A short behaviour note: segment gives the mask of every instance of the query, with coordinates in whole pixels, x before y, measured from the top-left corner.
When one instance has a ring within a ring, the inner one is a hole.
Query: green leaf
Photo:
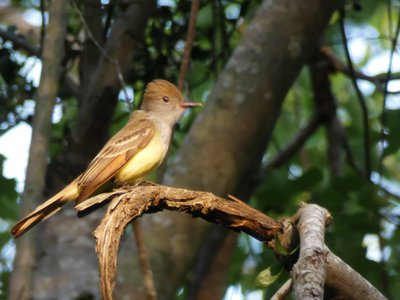
[[[16,219],[18,215],[17,212],[17,206],[16,202],[18,195],[15,189],[16,187],[16,181],[13,179],[9,179],[3,176],[2,173],[3,168],[4,156],[0,155],[0,200],[1,205],[0,214],[0,218],[7,220],[12,220]]]
[[[279,238],[276,235],[275,237],[275,249],[277,250],[279,254],[284,256],[288,256],[293,254],[298,250],[299,246],[295,247],[294,249],[289,252],[285,249],[281,243]]]
[[[199,10],[196,23],[196,27],[197,27],[201,29],[208,29],[212,28],[213,24],[212,15],[212,5],[210,4],[208,4],[204,6]]]
[[[255,284],[257,287],[264,288],[268,287],[274,283],[280,276],[284,269],[282,265],[283,264],[277,263],[272,265],[258,274],[255,281]]]
[[[387,126],[389,130],[389,133],[387,137],[388,142],[388,146],[384,151],[384,156],[386,156],[394,153],[399,150],[400,146],[400,140],[398,136],[398,133],[400,122],[399,123],[400,118],[400,110],[388,110],[387,113]]]

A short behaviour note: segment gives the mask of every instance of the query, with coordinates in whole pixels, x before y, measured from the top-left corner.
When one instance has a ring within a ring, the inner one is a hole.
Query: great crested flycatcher
[[[201,103],[184,102],[184,97],[175,85],[167,81],[159,79],[148,84],[145,91],[143,102],[140,108],[132,114],[127,124],[109,140],[89,165],[85,171],[58,193],[39,206],[31,213],[16,224],[10,231],[15,239],[23,234],[36,224],[49,217],[61,209],[64,204],[74,201],[78,204],[88,198],[97,190],[110,181],[122,183],[132,184],[138,181],[160,165],[164,158],[169,147],[171,137],[174,126],[181,116],[186,108],[201,106]]]

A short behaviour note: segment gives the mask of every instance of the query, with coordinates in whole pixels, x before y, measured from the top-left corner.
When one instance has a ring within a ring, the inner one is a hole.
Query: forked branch
[[[109,193],[99,195],[82,203],[76,207],[78,211],[82,211],[94,205],[111,200],[107,213],[94,233],[96,240],[96,249],[99,260],[99,268],[103,298],[108,300],[112,299],[112,292],[114,285],[118,248],[119,242],[125,228],[131,221],[145,213],[153,213],[164,209],[188,213],[195,217],[200,217],[208,221],[223,225],[236,231],[243,231],[259,240],[267,243],[273,240],[276,235],[281,229],[280,223],[265,215],[236,198],[224,199],[207,192],[200,192],[158,185],[125,187]]]
[[[365,279],[332,253],[324,244],[322,237],[325,223],[330,217],[326,210],[315,205],[302,205],[294,216],[278,222],[267,216],[243,202],[231,196],[227,199],[216,196],[212,193],[175,188],[159,185],[138,185],[134,186],[126,186],[109,193],[100,194],[83,202],[76,207],[78,211],[82,211],[107,201],[111,201],[103,220],[94,233],[96,240],[96,249],[99,261],[99,268],[102,294],[104,300],[111,300],[116,270],[118,248],[121,237],[127,225],[135,219],[145,213],[152,213],[164,210],[170,210],[188,213],[195,217],[200,217],[208,221],[222,225],[232,230],[244,232],[265,243],[274,250],[280,260],[275,241],[279,238],[279,244],[288,252],[299,244],[297,231],[300,234],[300,258],[310,258],[311,262],[304,261],[306,265],[293,268],[296,275],[292,280],[305,287],[298,275],[304,270],[325,279],[325,292],[335,299],[361,299],[365,300],[386,298]],[[307,255],[315,250],[316,240],[318,240],[318,251],[324,255],[322,263],[326,266],[314,271],[315,263],[315,255]],[[311,235],[308,228],[315,228],[315,234]],[[317,284],[322,288],[323,280],[318,280]],[[290,270],[294,262],[287,266]],[[356,292],[353,287],[357,287]]]

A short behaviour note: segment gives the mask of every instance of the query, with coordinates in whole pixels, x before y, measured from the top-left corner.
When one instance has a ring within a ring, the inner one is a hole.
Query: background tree
[[[398,216],[399,141],[395,133],[400,126],[398,93],[396,89],[398,49],[399,8],[386,1],[343,2],[306,1],[272,1],[202,1],[196,24],[196,35],[186,87],[190,98],[207,102],[204,109],[187,115],[175,133],[168,161],[158,171],[158,177],[164,184],[214,192],[222,196],[230,193],[249,201],[251,205],[275,217],[293,214],[301,201],[315,202],[329,209],[334,218],[327,235],[327,243],[333,251],[368,279],[389,298],[396,298],[393,290],[399,279]],[[61,69],[56,97],[56,107],[61,110],[59,121],[53,122],[48,149],[44,147],[41,157],[50,158],[46,174],[46,195],[53,193],[80,172],[112,133],[128,119],[127,96],[137,109],[146,83],[156,77],[177,81],[190,13],[190,1],[104,1],[86,0],[63,6],[61,1],[44,2],[14,1],[2,8],[0,64],[1,80],[0,129],[4,135],[23,121],[36,127],[39,111],[49,120],[51,113],[42,111],[41,91],[32,81],[27,68],[33,57],[43,60],[43,73],[46,65]],[[261,291],[253,284],[256,275],[276,260],[270,251],[251,239],[176,213],[161,213],[144,218],[143,229],[160,299],[221,299],[227,290],[268,298],[288,277],[283,275],[273,287]],[[78,220],[71,209],[50,219],[18,243],[14,271],[10,264],[9,224],[17,219],[16,193],[14,181],[0,176],[2,204],[0,215],[4,224],[2,234],[2,296],[44,299],[99,299],[99,285],[92,233],[103,211]],[[116,299],[132,298],[143,299],[143,283],[131,232],[127,232],[121,251],[116,290]],[[53,11],[66,12],[70,11],[65,34],[57,34],[64,46],[53,58],[45,55],[51,35],[50,26],[29,27],[20,16],[27,11],[36,12],[43,21],[62,23]],[[378,248],[366,257],[365,237],[373,240]],[[37,106],[33,119],[26,109],[34,95]],[[20,260],[20,253],[33,254],[28,264]],[[27,182],[40,178],[40,172],[28,173]],[[26,196],[20,200],[23,207],[34,206]],[[7,284],[11,270],[18,278]],[[21,291],[21,282],[30,287]],[[47,83],[42,74],[41,86]],[[38,156],[30,156],[31,164]]]

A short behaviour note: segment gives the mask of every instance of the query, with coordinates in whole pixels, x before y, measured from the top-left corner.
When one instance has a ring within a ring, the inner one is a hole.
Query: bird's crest
[[[160,79],[156,79],[148,84],[145,91],[144,96],[145,100],[147,98],[157,98],[165,96],[170,96],[175,97],[183,101],[184,98],[182,94],[175,85],[165,80]]]

